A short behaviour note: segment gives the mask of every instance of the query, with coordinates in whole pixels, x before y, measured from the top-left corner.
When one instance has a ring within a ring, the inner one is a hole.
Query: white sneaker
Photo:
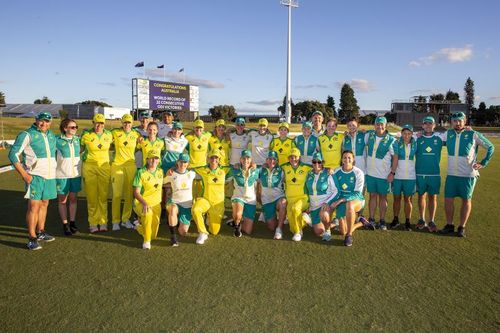
[[[108,230],[107,225],[99,225],[99,231],[102,232],[107,232]]]
[[[97,233],[99,230],[97,226],[90,226],[89,228],[89,232],[92,233]]]
[[[115,231],[119,231],[120,229],[120,223],[113,223],[113,225],[112,230]]]
[[[277,227],[275,231],[274,238],[276,240],[281,240],[283,236],[283,234],[281,228]]]
[[[142,248],[146,250],[150,250],[151,248],[151,243],[149,242],[145,242],[144,241],[143,246]]]
[[[332,222],[331,227],[331,229],[336,230],[338,230],[339,226],[339,221],[336,217]]]
[[[301,233],[297,233],[293,235],[292,240],[296,242],[300,242],[302,238],[302,234]]]
[[[328,230],[324,232],[322,236],[322,241],[328,242],[331,241],[332,237],[331,232],[332,231]]]
[[[312,227],[312,220],[309,214],[304,212],[303,214],[302,212],[302,217],[304,221],[305,221],[308,226]]]
[[[290,223],[289,222],[287,218],[284,220],[284,224],[286,225]]]
[[[208,238],[208,234],[200,233],[197,239],[196,240],[196,244],[201,245],[203,245]]]
[[[129,219],[128,222],[127,220],[124,224],[122,221],[122,226],[127,229],[134,229],[134,226],[130,221]]]
[[[133,226],[133,229],[137,229],[137,228],[140,224],[139,220],[137,219],[132,222]]]
[[[259,222],[265,222],[265,219],[264,214],[265,213],[261,212],[258,219]]]

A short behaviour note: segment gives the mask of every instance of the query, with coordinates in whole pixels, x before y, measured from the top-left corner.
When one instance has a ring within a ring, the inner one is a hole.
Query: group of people
[[[231,197],[233,234],[237,237],[252,234],[258,203],[261,208],[260,217],[277,240],[284,238],[285,223],[289,225],[293,241],[301,241],[304,227],[309,224],[322,241],[331,241],[334,227],[343,236],[345,246],[353,245],[353,232],[359,228],[387,230],[400,227],[399,218],[402,198],[404,203],[405,229],[411,231],[412,197],[418,191],[419,219],[415,228],[438,232],[435,220],[437,200],[441,185],[440,162],[442,146],[446,146],[448,165],[445,187],[446,226],[439,233],[454,234],[454,197],[463,199],[457,236],[465,237],[465,228],[471,209],[471,200],[479,169],[487,165],[495,148],[482,134],[466,126],[466,116],[461,112],[451,115],[451,128],[443,133],[436,133],[434,117],[424,117],[422,125],[423,131],[416,133],[411,125],[404,125],[399,136],[388,134],[386,117],[377,117],[372,130],[359,130],[358,119],[348,119],[346,133],[337,132],[337,118],[328,118],[325,123],[322,112],[316,110],[309,121],[302,122],[302,133],[292,139],[289,135],[290,126],[285,121],[279,124],[277,136],[271,133],[265,118],[259,120],[257,129],[247,129],[244,118],[236,118],[234,128],[228,128],[224,119],[216,120],[214,132],[206,132],[203,120],[195,120],[192,131],[184,133],[182,122],[174,122],[172,113],[165,111],[162,122],[155,122],[147,111],[139,114],[140,125],[133,128],[133,117],[128,114],[122,117],[122,127],[111,130],[105,129],[104,115],[95,114],[92,127],[78,137],[76,120],[65,119],[60,122],[60,135],[56,136],[50,129],[52,118],[50,113],[39,113],[31,127],[19,134],[9,154],[10,160],[26,184],[28,204],[27,221],[29,238],[28,249],[41,249],[40,241],[50,242],[55,238],[44,231],[48,202],[57,196],[64,234],[69,236],[79,231],[76,224],[77,194],[84,185],[87,198],[89,232],[93,233],[108,231],[107,201],[110,184],[112,191],[112,230],[135,229],[143,238],[142,248],[150,249],[152,240],[156,239],[163,210],[166,210],[172,246],[179,246],[179,236],[188,233],[191,221],[195,223],[198,233],[196,244],[204,244],[210,234],[215,236],[219,233],[224,215],[226,197]],[[394,198],[392,223],[386,224],[387,196],[392,191]],[[365,189],[369,195],[368,218],[363,217]],[[485,157],[477,162],[478,145],[486,149]]]

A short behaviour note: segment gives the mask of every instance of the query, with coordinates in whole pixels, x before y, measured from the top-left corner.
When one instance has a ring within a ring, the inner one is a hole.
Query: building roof
[[[50,112],[53,117],[59,117],[59,111],[63,109],[63,104],[7,104],[2,110],[4,114],[9,115],[16,117],[23,117],[27,118],[35,116],[41,112]]]

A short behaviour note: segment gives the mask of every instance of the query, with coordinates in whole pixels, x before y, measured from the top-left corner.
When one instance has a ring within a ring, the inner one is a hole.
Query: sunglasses
[[[314,160],[311,162],[314,164],[322,164],[323,162],[322,161]]]
[[[70,126],[66,127],[69,129],[78,129],[78,126]]]

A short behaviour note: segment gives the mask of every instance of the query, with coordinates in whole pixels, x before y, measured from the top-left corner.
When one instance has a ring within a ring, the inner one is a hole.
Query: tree
[[[422,113],[427,112],[427,100],[425,96],[420,95],[415,97],[414,96],[413,111],[413,112]]]
[[[43,98],[41,99],[36,99],[34,102],[34,104],[52,104],[52,102],[47,96],[43,96]]]
[[[467,106],[467,113],[468,111],[467,118],[471,117],[470,116],[474,106],[474,82],[469,76],[465,84],[464,88],[465,96],[465,103]]]
[[[459,94],[450,90],[449,89],[445,96],[445,100],[450,102],[461,103]]]
[[[370,114],[363,116],[359,118],[361,124],[373,125],[377,116],[376,114],[370,113]]]
[[[219,119],[223,119],[227,121],[232,121],[237,115],[235,108],[231,105],[218,105],[209,109],[209,113],[212,119],[215,120]]]
[[[326,105],[326,107],[331,109],[332,113],[332,116],[337,118],[338,116],[337,111],[336,113],[335,101],[333,97],[329,95],[328,94]]]
[[[286,107],[286,95],[283,99],[283,101],[282,105],[277,108],[277,109],[280,113],[281,116],[283,116],[285,115]],[[290,101],[291,105],[292,111],[293,112],[295,105],[293,102],[293,100]]]
[[[0,106],[2,106],[6,104],[5,98],[5,94],[1,91],[0,92]]]
[[[443,94],[439,93],[438,94],[434,94],[430,95],[430,101],[443,101],[445,100],[445,96]]]
[[[318,101],[306,100],[307,101],[300,102],[295,105],[292,110],[292,117],[295,119],[301,118],[310,119],[314,111],[320,111],[324,114],[325,118],[327,118],[333,115],[333,111],[331,108],[327,108],[326,105]]]
[[[64,110],[65,109],[60,109],[58,112],[61,120],[68,118],[68,113],[69,115],[68,111]]]
[[[100,101],[91,100],[87,100],[75,104],[86,105],[90,105],[102,107],[112,107],[112,106],[104,102]]]
[[[339,120],[343,122],[347,119],[359,116],[359,107],[356,99],[354,96],[354,91],[349,84],[345,83],[341,89],[340,101],[338,115]]]

